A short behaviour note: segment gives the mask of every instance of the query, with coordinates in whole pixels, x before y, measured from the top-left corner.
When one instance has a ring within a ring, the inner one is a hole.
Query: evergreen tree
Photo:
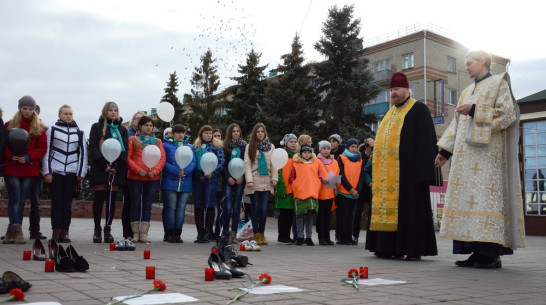
[[[278,143],[286,133],[295,133],[296,135],[307,134],[316,139],[319,134],[317,125],[318,117],[318,103],[319,99],[315,89],[312,85],[314,77],[310,75],[310,67],[304,64],[304,59],[302,47],[299,36],[296,34],[291,45],[291,52],[281,56],[283,63],[273,70],[281,75],[270,81],[266,90],[266,94],[264,102],[264,112],[259,112],[258,119],[265,123],[268,128],[268,132],[271,139],[274,143]]]
[[[188,126],[193,139],[195,139],[200,128],[204,125],[210,125],[214,127],[219,121],[217,112],[219,105],[215,98],[214,93],[218,88],[220,84],[219,77],[217,73],[218,69],[215,64],[216,60],[212,58],[212,53],[209,48],[201,58],[201,67],[196,67],[190,82],[193,88],[191,91],[191,96],[183,96],[191,108],[191,113],[184,113],[184,120]]]
[[[175,110],[175,115],[173,119],[175,123],[180,121],[183,112],[181,103],[176,95],[178,91],[179,84],[177,75],[175,70],[173,73],[169,75],[169,79],[167,82],[167,86],[168,87],[164,88],[165,94],[161,99],[160,102],[168,102],[172,104]],[[170,122],[163,122],[159,117],[155,119],[154,125],[158,130],[157,135],[162,138],[163,132],[166,128],[170,126]]]
[[[318,91],[323,97],[320,106],[325,124],[321,129],[323,139],[333,133],[338,133],[345,139],[352,137],[362,140],[366,137],[373,135],[370,125],[378,120],[375,115],[366,115],[363,111],[364,105],[375,98],[379,92],[378,88],[372,85],[373,76],[367,67],[369,61],[363,57],[363,39],[359,38],[360,30],[360,19],[353,19],[354,6],[344,6],[341,10],[334,6],[329,9],[329,16],[322,29],[323,35],[314,46],[316,50],[326,57],[326,60],[316,65],[316,70],[318,81]]]
[[[263,111],[263,101],[266,85],[266,81],[263,73],[267,65],[263,66],[259,66],[261,54],[256,53],[253,49],[247,54],[246,65],[239,65],[238,72],[242,75],[232,78],[237,81],[236,85],[230,87],[229,90],[233,97],[232,99],[225,99],[224,103],[226,114],[224,117],[225,124],[236,123],[241,127],[244,137],[250,133],[253,127],[257,122],[257,113]]]

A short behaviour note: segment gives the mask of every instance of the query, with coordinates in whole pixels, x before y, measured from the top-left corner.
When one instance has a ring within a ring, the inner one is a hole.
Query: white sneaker
[[[250,246],[254,249],[251,251],[261,251],[261,247],[259,246],[255,240],[251,240],[250,242]]]

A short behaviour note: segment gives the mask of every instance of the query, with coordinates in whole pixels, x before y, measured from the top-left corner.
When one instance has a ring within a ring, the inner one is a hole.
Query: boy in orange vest
[[[319,191],[319,205],[317,217],[316,228],[319,240],[319,245],[335,245],[330,239],[330,223],[332,206],[335,196],[335,188],[322,186]],[[330,142],[324,140],[319,142],[319,154],[317,158],[321,163],[327,173],[331,172],[336,175],[339,175],[340,169],[337,161],[331,153],[331,146]]]
[[[303,230],[305,224],[305,243],[309,246],[315,246],[311,238],[312,232],[313,214],[317,212],[318,208],[318,199],[322,181],[322,177],[326,177],[323,166],[316,161],[316,155],[312,152],[312,148],[308,144],[303,144],[300,149],[300,153],[293,156],[293,166],[289,180],[291,184],[295,201],[295,210],[297,217],[296,221],[297,227],[297,245],[300,246],[303,244]]]

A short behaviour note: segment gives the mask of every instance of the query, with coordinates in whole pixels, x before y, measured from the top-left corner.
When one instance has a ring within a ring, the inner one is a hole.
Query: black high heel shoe
[[[223,255],[219,255],[222,261],[222,262],[232,275],[232,277],[241,277],[245,275],[245,272],[235,267],[234,266],[231,261],[232,259],[232,245],[228,245],[224,247]]]
[[[222,262],[218,254],[214,253],[211,253],[208,260],[208,265],[209,263],[210,268],[214,269],[214,275],[216,279],[229,279],[233,276],[232,275],[230,271],[229,272],[227,266]]]
[[[79,256],[78,254],[72,245],[67,246],[67,253],[70,258],[74,263],[74,267],[75,271],[86,271],[89,269],[89,265],[85,258],[83,256]]]
[[[62,245],[58,245],[56,241],[52,239],[48,242],[49,250],[49,255],[50,259],[55,261],[55,270],[62,272],[71,272],[75,270],[74,262],[72,260],[67,254]]]
[[[44,247],[40,239],[36,239],[33,245],[33,259],[36,260],[40,261],[44,261],[46,260],[46,256]]]
[[[8,291],[15,288],[21,289],[23,291],[27,291],[31,286],[31,284],[23,280],[20,276],[15,273],[11,271],[7,271],[2,275],[2,279],[5,283],[8,289],[6,290]]]

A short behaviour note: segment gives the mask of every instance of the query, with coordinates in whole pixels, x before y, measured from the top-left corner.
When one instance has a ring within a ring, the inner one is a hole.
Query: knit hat
[[[319,147],[319,151],[321,151],[324,147],[328,147],[331,148],[331,146],[330,142],[326,141],[327,140],[323,140],[318,143]]]
[[[396,72],[398,73],[394,73],[390,81],[389,88],[401,87],[402,88],[409,88],[409,83],[407,79],[406,75],[400,72]]]
[[[330,140],[333,138],[340,144],[342,143],[342,137],[341,139],[340,135],[336,134],[333,134],[327,139]]]
[[[36,108],[36,103],[34,99],[30,96],[26,95],[27,96],[23,96],[18,102],[18,109],[20,109],[26,106],[30,106],[33,110]]]
[[[308,144],[303,144],[300,149],[300,154],[301,154],[305,151],[313,152],[312,151],[312,150],[311,146],[307,145]]]
[[[347,140],[346,143],[347,148],[348,148],[352,145],[354,145],[354,144],[358,146],[359,144],[358,140],[354,138],[351,138]]]
[[[172,129],[173,128],[169,127],[165,129],[163,133],[163,137],[165,137],[167,132],[171,132],[172,134]]]
[[[294,134],[286,134],[283,138],[280,143],[281,146],[285,146],[289,140],[290,141],[292,139],[297,139],[296,135]]]

